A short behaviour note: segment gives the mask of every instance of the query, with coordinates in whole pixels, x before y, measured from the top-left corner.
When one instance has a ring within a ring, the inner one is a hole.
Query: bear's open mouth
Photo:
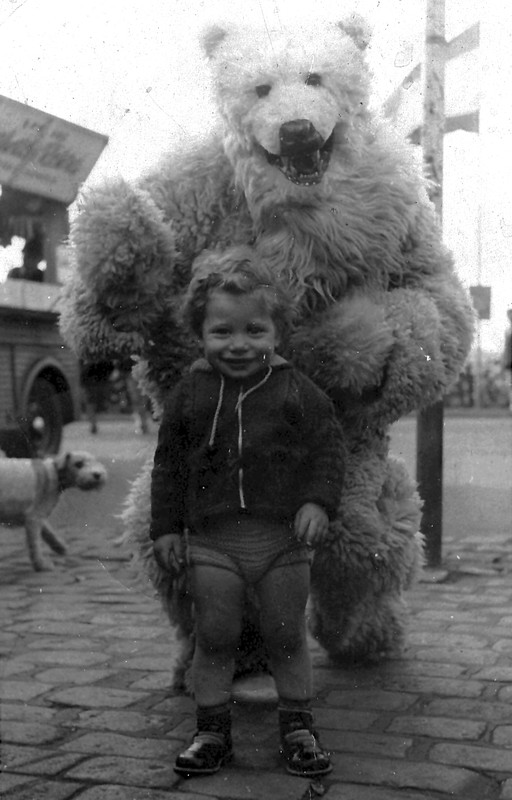
[[[306,152],[283,156],[274,154],[269,152],[263,148],[269,164],[278,168],[286,178],[295,184],[303,186],[308,186],[318,184],[322,179],[328,167],[333,145],[333,133],[320,148]]]

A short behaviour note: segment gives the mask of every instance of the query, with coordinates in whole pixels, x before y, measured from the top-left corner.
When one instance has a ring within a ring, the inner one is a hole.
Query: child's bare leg
[[[195,699],[198,707],[212,707],[226,704],[230,700],[236,650],[240,635],[244,598],[244,585],[241,578],[229,570],[212,566],[194,565],[192,572],[192,589],[194,600],[196,619],[196,644],[193,662],[193,679]]]
[[[329,756],[320,746],[314,726],[311,708],[312,678],[312,669],[306,634],[305,610],[309,589],[309,563],[299,563],[274,568],[259,583],[260,616],[262,632],[269,650],[273,674],[279,697],[278,707],[281,751],[285,758],[288,771],[294,775],[311,776],[327,774],[332,768]]]
[[[310,699],[312,688],[312,669],[306,634],[305,609],[309,591],[309,563],[297,563],[273,569],[264,576],[258,585],[258,594],[261,606],[260,619],[262,634],[269,650],[272,671],[279,697],[303,702]]]
[[[240,577],[227,569],[196,564],[192,569],[192,588],[196,618],[196,643],[193,661],[193,681],[195,698],[197,705],[197,731],[189,747],[177,756],[174,768],[177,773],[183,775],[206,775],[215,773],[232,753],[230,709],[229,705],[236,650],[240,635],[244,593],[244,586]]]

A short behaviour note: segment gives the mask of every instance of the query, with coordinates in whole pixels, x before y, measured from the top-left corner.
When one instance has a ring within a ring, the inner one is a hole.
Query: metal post
[[[442,213],[443,152],[444,122],[444,106],[445,38],[445,0],[426,0],[426,18],[425,49],[423,69],[423,88],[424,92],[423,111],[422,146],[426,170],[433,183],[431,198],[441,223]],[[417,453],[416,476],[424,503],[422,529],[426,542],[426,558],[428,566],[435,567],[440,565],[442,557],[442,493],[443,471],[443,401],[417,412]]]

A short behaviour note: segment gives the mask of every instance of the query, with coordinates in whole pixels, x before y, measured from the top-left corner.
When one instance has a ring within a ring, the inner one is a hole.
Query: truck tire
[[[61,444],[63,429],[63,422],[61,404],[55,387],[46,379],[39,377],[34,382],[30,390],[25,418],[27,434],[34,457],[42,457],[58,452]]]

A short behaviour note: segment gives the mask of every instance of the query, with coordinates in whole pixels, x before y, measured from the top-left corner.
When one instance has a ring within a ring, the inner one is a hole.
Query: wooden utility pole
[[[423,75],[423,122],[421,139],[425,166],[429,177],[433,182],[430,198],[433,202],[441,225],[442,214],[443,146],[445,110],[444,105],[444,86],[446,49],[445,32],[445,0],[426,0],[426,24]],[[422,530],[426,540],[426,557],[428,566],[435,567],[440,565],[442,557],[442,496],[443,470],[443,401],[417,412],[417,456],[416,473],[420,493],[424,502]]]

